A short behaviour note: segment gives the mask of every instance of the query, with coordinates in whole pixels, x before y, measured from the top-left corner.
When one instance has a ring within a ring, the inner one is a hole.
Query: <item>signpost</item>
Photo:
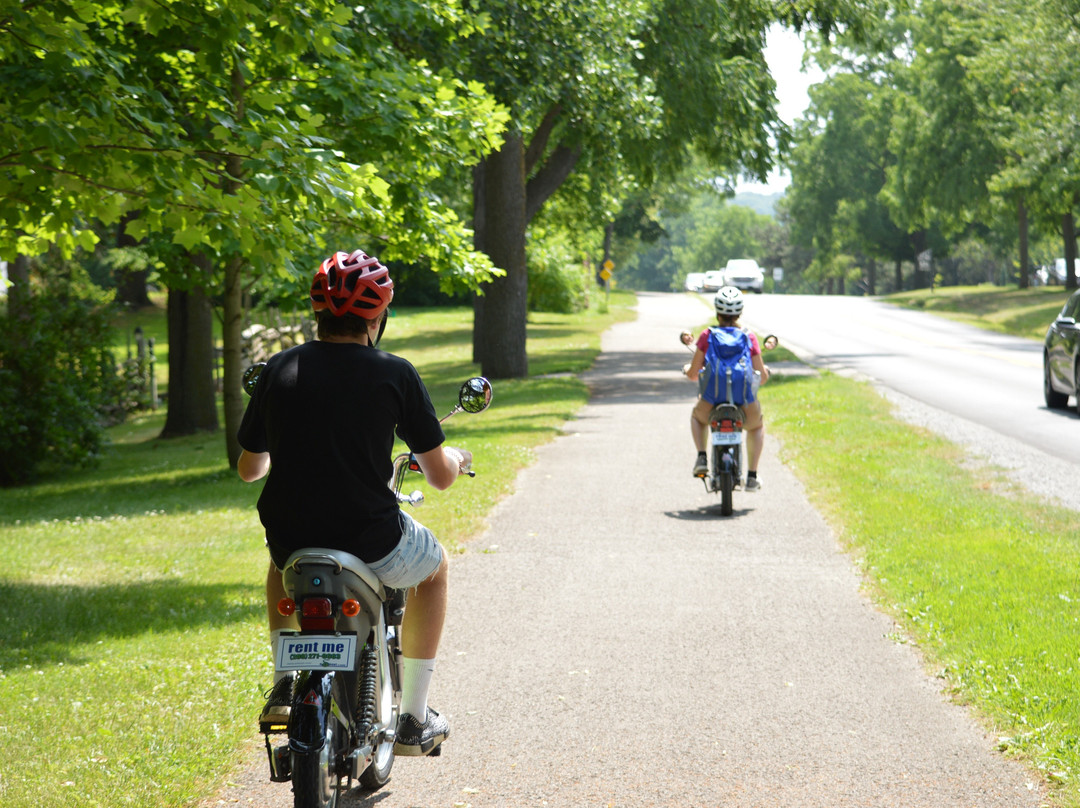
[[[609,301],[610,295],[611,279],[613,275],[613,271],[615,267],[614,263],[611,259],[607,259],[602,263],[602,268],[599,274],[600,278],[604,281],[605,291],[605,302]]]

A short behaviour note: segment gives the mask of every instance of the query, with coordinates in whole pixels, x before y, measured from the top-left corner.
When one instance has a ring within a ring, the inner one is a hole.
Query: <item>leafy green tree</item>
[[[165,283],[223,297],[225,411],[229,459],[239,456],[235,435],[243,405],[240,392],[241,294],[254,284],[302,282],[332,232],[346,233],[383,257],[426,261],[449,278],[471,285],[486,277],[490,263],[470,250],[469,233],[448,203],[428,193],[426,180],[443,166],[469,163],[494,145],[503,117],[483,88],[432,70],[412,45],[412,33],[453,38],[476,30],[455,2],[386,2],[357,10],[326,0],[281,3],[262,0],[63,2],[0,4],[0,142],[13,144],[0,155],[0,255],[37,254],[53,243],[69,255],[76,245],[92,248],[97,239],[89,223],[126,224],[124,233],[164,255],[169,244],[210,259],[209,274],[195,260],[160,264]]]
[[[503,147],[478,163],[473,182],[475,244],[507,274],[487,285],[477,302],[474,326],[474,354],[486,376],[526,376],[525,320],[527,307],[526,231],[531,221],[573,172],[588,172],[600,198],[609,193],[608,214],[594,226],[610,223],[629,177],[645,185],[687,163],[693,153],[705,154],[723,173],[734,176],[744,171],[763,177],[773,160],[770,141],[783,142],[787,135],[773,108],[773,83],[763,59],[764,32],[776,13],[773,7],[755,2],[717,3],[712,0],[637,0],[619,3],[578,0],[471,0],[469,8],[491,19],[489,34],[470,52],[460,68],[470,77],[484,81],[495,97],[512,112]],[[866,10],[845,2],[783,6],[789,24],[817,20],[857,22]]]

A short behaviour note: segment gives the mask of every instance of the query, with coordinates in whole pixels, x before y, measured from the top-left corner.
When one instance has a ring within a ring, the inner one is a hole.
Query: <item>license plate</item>
[[[712,445],[736,445],[742,443],[742,432],[730,432],[712,431],[711,438]]]
[[[309,670],[326,669],[350,671],[355,667],[357,640],[356,634],[310,634],[286,633],[281,635],[277,650],[275,664],[277,670]]]

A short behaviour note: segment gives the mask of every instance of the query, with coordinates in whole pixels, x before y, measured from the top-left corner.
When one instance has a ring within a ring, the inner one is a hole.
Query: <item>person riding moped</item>
[[[245,412],[238,434],[242,451],[238,464],[239,477],[249,482],[268,477],[257,503],[271,560],[265,587],[272,648],[276,648],[282,631],[298,629],[295,616],[285,617],[277,612],[277,602],[285,596],[281,571],[292,552],[313,545],[347,551],[368,564],[386,587],[410,591],[401,632],[404,664],[400,718],[394,752],[404,756],[429,754],[450,734],[447,720],[426,704],[447,607],[447,555],[431,531],[402,511],[389,484],[395,433],[410,447],[426,479],[435,489],[446,490],[473,461],[470,451],[443,445],[445,437],[427,390],[415,368],[407,360],[378,349],[395,288],[388,271],[375,257],[359,251],[337,252],[320,264],[309,290],[317,322],[318,339],[282,351],[268,360]],[[262,719],[283,718],[289,711],[295,674],[277,670]]]
[[[757,471],[763,447],[764,425],[760,399],[743,404],[747,454],[747,479],[743,490],[749,492],[760,491],[761,485]],[[691,431],[697,454],[693,469],[693,477],[705,477],[708,472],[708,460],[706,451],[709,414],[714,406],[699,395],[691,414]],[[714,300],[718,327],[729,330],[740,330],[739,321],[744,305],[744,295],[738,288],[726,286],[717,291]],[[705,362],[705,355],[708,345],[709,329],[704,329],[695,341],[691,332],[683,331],[679,338],[686,346],[695,343],[696,349],[691,361],[683,366],[683,372],[691,381],[697,381]],[[760,384],[764,385],[768,380],[770,373],[762,358],[761,349],[756,334],[744,328],[749,338],[752,367],[760,374]]]

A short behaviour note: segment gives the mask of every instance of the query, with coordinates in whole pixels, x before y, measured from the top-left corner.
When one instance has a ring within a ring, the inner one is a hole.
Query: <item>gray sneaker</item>
[[[699,478],[703,478],[707,476],[708,472],[708,461],[706,453],[703,452],[698,454],[695,463],[693,470],[693,476]]]
[[[440,753],[440,744],[449,736],[449,728],[447,720],[434,710],[428,707],[426,720],[422,725],[412,714],[405,714],[399,719],[394,749],[395,755],[408,756],[422,756]]]
[[[761,484],[757,477],[747,478],[744,487],[744,491],[749,492],[755,492],[761,490]]]

